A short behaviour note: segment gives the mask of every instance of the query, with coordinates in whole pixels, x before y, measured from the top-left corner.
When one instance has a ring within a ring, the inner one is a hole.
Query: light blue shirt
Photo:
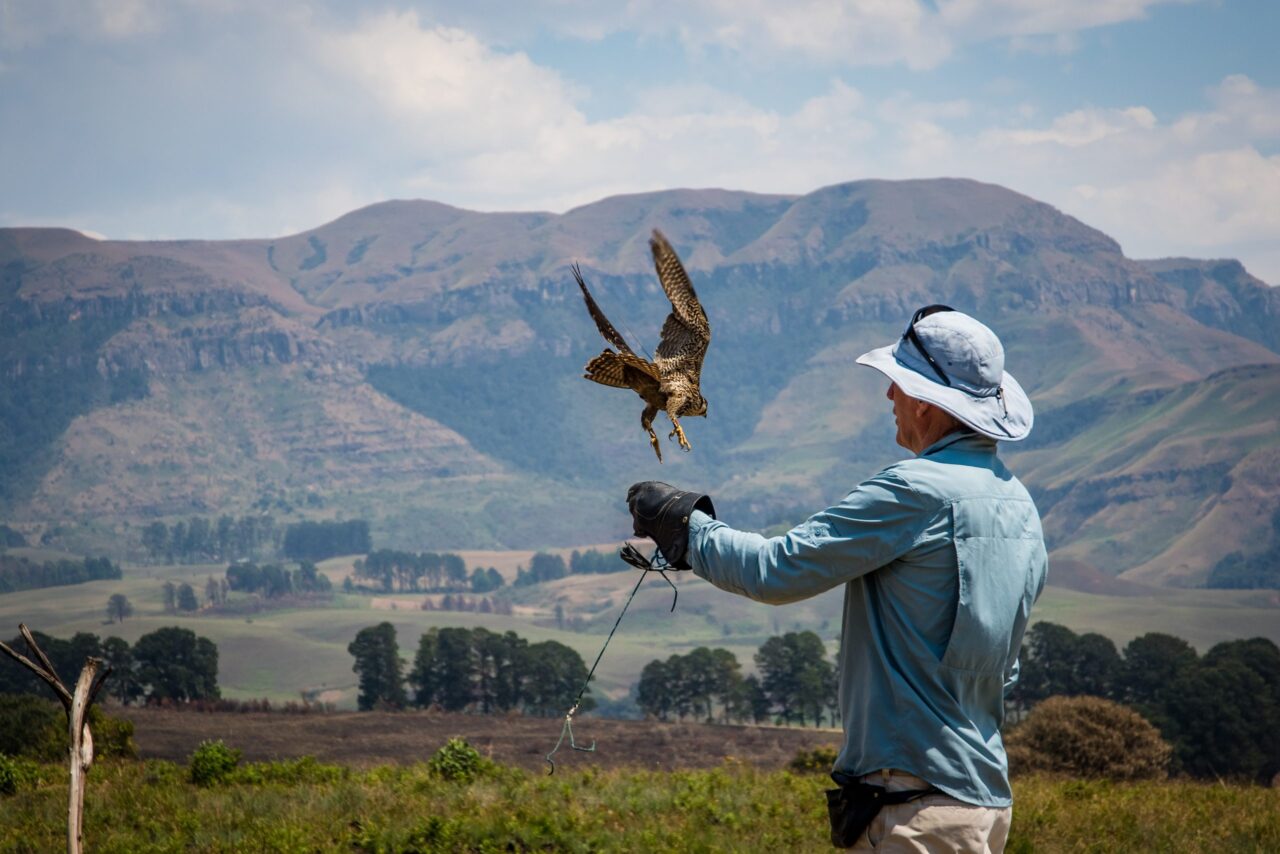
[[[833,769],[855,777],[889,767],[911,772],[964,802],[1003,808],[1012,802],[1002,737],[1004,691],[1017,679],[1018,653],[1031,608],[1046,582],[1047,560],[1039,515],[1027,491],[999,460],[994,441],[968,431],[949,434],[914,458],[894,464],[858,486],[837,505],[815,515],[782,536],[769,539],[733,529],[698,511],[690,517],[689,563],[695,573],[720,588],[769,604],[783,604],[814,596],[840,584],[845,585],[839,689],[845,741]]]

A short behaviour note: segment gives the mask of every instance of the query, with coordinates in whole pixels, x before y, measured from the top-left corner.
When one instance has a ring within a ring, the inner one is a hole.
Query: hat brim
[[[900,363],[894,355],[894,344],[867,352],[857,358],[857,363],[876,369],[900,387],[909,396],[937,406],[981,434],[997,440],[1015,442],[1026,438],[1033,426],[1034,412],[1029,399],[1020,385],[1011,374],[1004,372],[1002,382],[1003,403],[998,396],[975,397],[959,389],[946,386]]]

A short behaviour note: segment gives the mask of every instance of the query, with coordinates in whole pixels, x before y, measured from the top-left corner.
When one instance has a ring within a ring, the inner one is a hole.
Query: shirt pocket
[[[958,583],[958,598],[952,630],[941,663],[945,667],[1002,677],[1009,658],[1012,634],[1020,612],[1040,540],[1026,535],[1020,524],[1008,525],[1009,519],[1000,519],[999,507],[971,508],[958,504],[953,507]]]

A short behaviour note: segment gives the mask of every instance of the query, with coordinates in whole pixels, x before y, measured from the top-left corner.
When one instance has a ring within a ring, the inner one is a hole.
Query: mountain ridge
[[[567,545],[624,535],[615,495],[632,480],[658,476],[714,489],[742,526],[794,522],[897,456],[878,378],[852,368],[857,353],[895,339],[915,306],[943,301],[981,317],[1005,339],[1010,369],[1030,392],[1040,412],[1030,448],[1006,450],[1046,501],[1046,530],[1102,532],[1119,544],[1081,495],[1100,482],[1086,439],[1103,429],[1140,431],[1149,410],[1197,385],[1259,395],[1280,388],[1280,372],[1230,374],[1229,369],[1280,364],[1280,294],[1232,261],[1126,258],[1113,238],[1026,195],[964,179],[849,182],[796,196],[723,190],[675,190],[608,198],[564,212],[481,213],[423,200],[382,201],[287,238],[227,241],[99,241],[66,229],[0,229],[0,365],[10,388],[0,390],[0,518],[33,535],[102,542],[102,532],[192,513],[242,512],[274,495],[298,518],[366,514],[386,543],[420,548]],[[639,400],[580,380],[580,366],[602,347],[566,267],[578,261],[604,309],[636,347],[652,347],[667,307],[652,270],[646,239],[655,226],[673,240],[707,308],[715,335],[703,374],[711,418],[684,423],[696,451],[673,455],[658,472],[638,426]],[[1134,523],[1155,545],[1111,548],[1086,537],[1055,544],[1061,555],[1110,575],[1194,585],[1219,557],[1203,533],[1191,539],[1150,520]],[[1201,435],[1184,468],[1205,506],[1177,511],[1193,532],[1232,488],[1195,471],[1235,471],[1243,459],[1272,447]],[[1070,448],[1069,483],[1057,482],[1043,458]],[[1267,432],[1272,412],[1241,409],[1241,429]],[[1259,508],[1280,506],[1280,486],[1252,485]],[[1156,466],[1139,454],[1129,466]]]

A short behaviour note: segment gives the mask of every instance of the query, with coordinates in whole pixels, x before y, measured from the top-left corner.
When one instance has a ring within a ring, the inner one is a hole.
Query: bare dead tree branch
[[[70,775],[67,847],[68,854],[81,854],[83,847],[83,808],[87,774],[93,762],[94,750],[92,734],[86,720],[89,710],[111,671],[109,667],[99,673],[99,669],[105,663],[100,659],[88,656],[80,673],[73,693],[68,691],[58,677],[51,663],[25,624],[19,624],[20,633],[37,663],[0,641],[0,650],[30,670],[49,685],[64,705],[68,721]]]
[[[46,672],[51,675],[58,686],[58,693],[64,705],[70,708],[71,694],[62,686],[60,678],[50,660],[36,642],[30,630],[24,623],[20,623],[19,628],[20,633],[32,654],[38,658]]]
[[[11,648],[6,644],[0,641],[0,649],[20,664],[26,667],[48,684],[62,702],[65,708],[69,711],[71,700],[71,696],[53,673],[47,670]]]

